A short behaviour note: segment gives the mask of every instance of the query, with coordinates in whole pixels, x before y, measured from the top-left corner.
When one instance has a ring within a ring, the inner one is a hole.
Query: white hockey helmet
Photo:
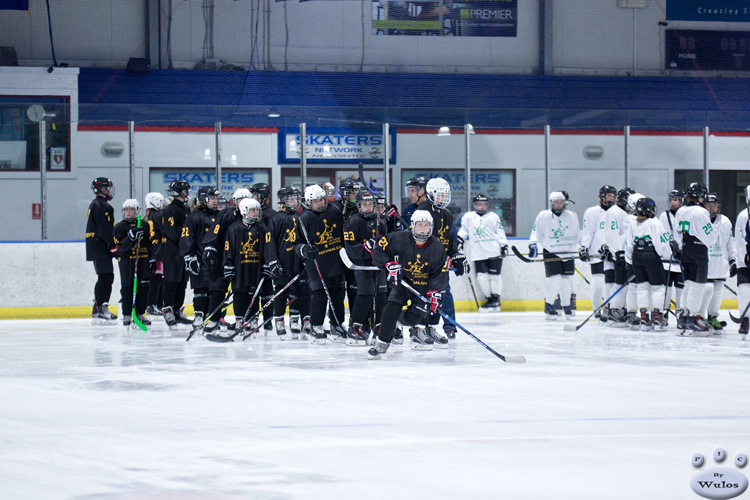
[[[249,198],[252,196],[249,189],[245,188],[239,188],[235,190],[233,196],[235,207],[239,208],[239,204],[242,199]]]
[[[417,210],[412,214],[411,221],[411,230],[414,238],[419,244],[424,242],[432,235],[434,221],[429,211],[425,210]],[[419,222],[426,222],[430,225],[426,230],[424,224],[421,224],[418,229],[417,224]]]
[[[257,200],[247,197],[249,198],[243,198],[239,203],[239,209],[243,222],[247,224],[253,224],[257,222],[261,219],[261,205]]]
[[[750,206],[750,185],[747,185],[745,188],[746,200],[746,205],[749,206]]]
[[[327,193],[320,185],[314,184],[305,188],[304,197],[307,208],[312,209],[312,202],[316,200],[323,200],[324,202],[321,208],[316,211],[321,212],[326,208],[327,202]]]
[[[451,200],[451,192],[449,184],[445,179],[437,177],[438,178],[433,178],[428,181],[426,187],[426,192],[431,203],[436,207],[440,209],[446,208],[449,204]]]
[[[629,195],[627,204],[629,212],[634,214],[636,210],[636,204],[639,199],[645,198],[645,196],[640,193],[634,193]]]
[[[140,212],[140,204],[137,199],[127,199],[122,203],[123,217],[125,220],[130,222],[136,219],[137,216]],[[134,213],[132,217],[128,217],[124,214],[126,209],[133,209]]]
[[[164,206],[164,197],[161,193],[157,192],[150,192],[145,195],[144,201],[146,209],[162,210]]]
[[[548,200],[549,200],[549,208],[555,215],[560,216],[567,206],[567,201],[564,193],[560,191],[555,191],[550,193]],[[563,208],[558,209],[554,208],[554,201],[563,201]]]

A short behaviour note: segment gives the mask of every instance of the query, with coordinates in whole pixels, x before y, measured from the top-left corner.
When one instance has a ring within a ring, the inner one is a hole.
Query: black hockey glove
[[[672,239],[669,243],[671,251],[675,256],[679,255],[681,253],[680,250],[679,246],[677,242],[673,240]]]
[[[369,253],[372,254],[374,248],[376,244],[376,243],[375,239],[371,238],[364,242],[363,245],[364,249]]]
[[[736,263],[734,259],[733,259],[729,261],[730,271],[730,275],[729,273],[730,278],[735,277],[737,274],[737,267]]]
[[[440,305],[442,300],[442,293],[436,290],[432,290],[427,292],[427,297],[429,301],[430,309],[434,314]]]
[[[626,264],[624,255],[624,251],[617,251],[615,254],[615,261],[616,265],[624,267]]]
[[[275,281],[281,279],[283,276],[283,268],[277,260],[274,260],[264,265],[264,273]]]
[[[538,254],[538,249],[536,244],[534,243],[533,243],[529,245],[528,250],[529,248],[528,254],[528,258],[532,259],[536,258]]]
[[[457,243],[457,247],[460,252],[463,252],[465,240],[460,236],[456,235]]]
[[[128,238],[134,241],[138,240],[142,238],[144,234],[144,232],[142,228],[131,228],[128,232]]]
[[[224,265],[223,273],[225,278],[226,279],[230,281],[235,277],[235,267],[233,266],[228,265]]]
[[[602,261],[606,261],[613,262],[613,257],[610,251],[608,246],[604,243],[600,248],[598,252]]]
[[[467,275],[470,271],[470,265],[466,259],[465,255],[459,252],[455,254],[451,257],[451,261],[454,268],[454,271],[457,276],[461,276],[466,273]]]
[[[583,246],[579,248],[579,252],[578,252],[580,257],[583,262],[586,262],[590,260],[590,255],[589,257],[588,249]]]
[[[508,256],[509,254],[508,245],[502,245],[501,248],[501,255],[499,255],[503,258]]]
[[[220,265],[217,250],[212,246],[206,246],[203,251],[203,260],[207,267],[210,272],[219,269]]]
[[[187,272],[196,276],[200,275],[200,264],[196,255],[184,255],[185,268]]]
[[[157,268],[158,264],[155,258],[151,257],[149,260],[149,268],[152,275],[155,275]]]
[[[300,248],[299,252],[301,257],[306,260],[311,260],[315,258],[318,254],[320,250],[317,246],[309,244],[303,244]]]

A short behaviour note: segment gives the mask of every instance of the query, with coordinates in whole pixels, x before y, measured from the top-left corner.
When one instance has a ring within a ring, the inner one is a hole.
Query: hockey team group
[[[445,179],[418,177],[408,180],[405,190],[411,202],[402,215],[379,194],[353,178],[342,180],[337,200],[335,187],[329,183],[306,186],[304,194],[288,186],[278,190],[279,211],[272,209],[269,186],[264,183],[237,189],[228,205],[214,186],[202,186],[190,205],[190,185],[183,180],[172,181],[168,190],[172,200],[167,206],[161,193],[147,193],[143,219],[138,200],[128,199],[122,205],[122,220],[116,223],[110,200],[115,196],[112,181],[100,176],[91,183],[96,197],[89,207],[86,234],[86,253],[97,274],[92,323],[113,324],[118,318],[107,309],[114,279],[113,258],[118,260],[121,280],[122,323],[147,329],[152,318],[161,316],[171,331],[181,327],[221,343],[274,331],[282,341],[287,336],[286,309],[291,337],[319,344],[337,340],[352,345],[370,345],[369,358],[378,359],[392,344],[403,344],[402,326],[408,329],[410,346],[420,351],[445,346],[456,333],[455,312],[447,272],[462,276],[471,270],[462,248],[468,244],[478,283],[487,300],[480,311],[500,311],[502,261],[510,255],[502,222],[482,193],[472,197],[474,210],[464,214],[456,230],[450,210],[451,188]],[[655,201],[627,188],[601,187],[598,205],[585,211],[582,228],[564,190],[550,193],[549,208],[539,213],[533,227],[526,256],[513,249],[522,259],[544,263],[546,279],[545,318],[571,317],[572,280],[576,258],[591,264],[591,292],[596,318],[609,326],[645,330],[665,330],[673,313],[680,334],[711,335],[726,326],[717,318],[726,278],[737,275],[741,305],[750,299],[750,275],[745,244],[747,213],[739,214],[734,238],[730,221],[720,213],[720,199],[699,183],[692,183],[685,192],[671,191],[668,208],[657,219]],[[194,319],[185,316],[184,303],[188,281],[193,291]],[[742,316],[739,333],[748,334],[748,317]],[[230,303],[236,316],[233,322],[223,318]],[[345,323],[345,297],[350,307]],[[670,286],[675,287],[675,300],[671,301]],[[560,312],[553,304],[558,297]]]
[[[462,276],[471,269],[462,250],[463,240],[472,241],[478,282],[489,299],[483,309],[500,310],[502,258],[508,254],[505,234],[499,216],[488,209],[489,201],[485,195],[474,196],[476,210],[464,216],[461,230],[455,233],[452,213],[447,209],[452,194],[446,179],[412,178],[405,188],[411,202],[400,215],[395,205],[387,206],[384,196],[355,179],[344,179],[338,191],[331,183],[306,186],[304,194],[289,186],[278,190],[279,211],[272,209],[269,185],[262,183],[236,190],[228,207],[214,186],[202,186],[191,204],[189,183],[177,179],[168,188],[172,201],[167,206],[161,193],[148,193],[145,198],[146,211],[141,219],[139,200],[129,199],[122,204],[122,220],[115,222],[114,208],[108,203],[114,196],[113,182],[100,176],[91,185],[96,197],[89,207],[86,234],[86,253],[97,274],[92,320],[93,324],[114,324],[118,319],[108,308],[114,278],[113,257],[118,260],[121,282],[121,322],[146,329],[156,317],[162,317],[171,331],[181,327],[215,342],[229,342],[240,336],[244,340],[260,331],[275,332],[282,341],[287,336],[286,310],[290,317],[288,323],[291,339],[307,339],[316,344],[341,341],[349,345],[370,345],[369,356],[377,360],[392,344],[404,344],[402,326],[407,328],[411,347],[420,351],[446,346],[456,331],[455,314],[447,272]],[[188,280],[193,292],[194,318],[188,318],[183,311]],[[234,321],[223,319],[231,303],[235,316]],[[349,313],[345,323],[345,297],[348,301]]]

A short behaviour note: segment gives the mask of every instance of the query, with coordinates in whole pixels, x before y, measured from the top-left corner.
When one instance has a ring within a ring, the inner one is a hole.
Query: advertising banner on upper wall
[[[728,22],[746,22],[750,21],[750,1],[746,0],[666,0],[666,19],[676,21],[703,21],[707,22],[711,21]]]
[[[356,164],[360,162],[382,164],[384,157],[383,133],[375,133],[368,131],[354,131],[346,129],[307,129],[305,140],[305,154],[307,163],[341,163]],[[278,134],[278,153],[279,163],[299,163],[301,154],[300,142],[301,138],[299,128],[281,129]],[[391,155],[390,164],[396,164],[396,130],[394,126],[390,131],[390,149]]]
[[[204,186],[216,186],[216,170],[181,168],[151,168],[149,172],[149,192],[158,192],[168,197],[168,186],[175,180],[187,181],[190,185],[190,194],[191,198],[197,195],[198,190]],[[269,170],[227,169],[223,169],[221,175],[221,195],[230,201],[235,190],[243,187],[247,188],[257,183],[266,183],[270,185]]]
[[[460,0],[456,1],[444,0],[422,1],[380,0],[372,2],[372,35],[443,36],[478,37],[517,37],[517,0]]]

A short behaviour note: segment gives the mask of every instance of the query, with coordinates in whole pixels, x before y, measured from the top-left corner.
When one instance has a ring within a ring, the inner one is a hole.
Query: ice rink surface
[[[313,345],[301,340],[281,342],[275,334],[226,345],[173,336],[159,319],[148,333],[117,327],[93,327],[88,320],[0,321],[0,495],[2,499],[150,500],[173,499],[644,499],[693,499],[691,455],[699,451],[713,467],[713,449],[724,447],[730,468],[737,453],[750,454],[750,341],[742,342],[733,322],[722,336],[680,339],[674,332],[648,333],[602,327],[592,321],[577,333],[564,332],[562,322],[544,322],[541,313],[464,313],[457,320],[501,354],[526,356],[527,364],[505,364],[461,331],[447,349],[421,352],[394,345],[382,360],[367,360],[365,348],[341,344]],[[588,314],[581,310],[576,319],[580,323]]]

